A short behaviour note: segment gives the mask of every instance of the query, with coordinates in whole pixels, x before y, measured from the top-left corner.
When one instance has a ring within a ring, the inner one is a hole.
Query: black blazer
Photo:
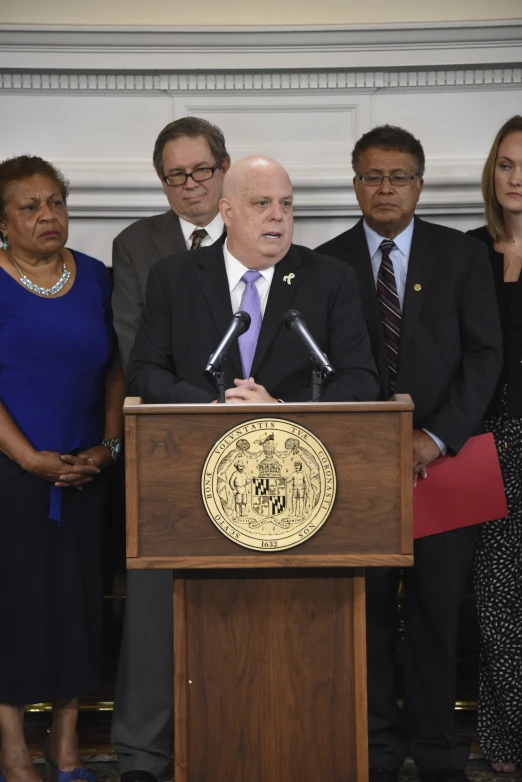
[[[508,300],[505,295],[504,270],[503,255],[495,250],[493,240],[486,226],[468,232],[468,234],[484,242],[487,248],[492,271],[499,308],[504,340],[504,368],[491,403],[487,412],[487,416],[498,416],[501,410],[502,383],[508,382],[507,409],[508,415],[512,417],[522,417],[522,274],[517,283],[509,283],[509,288],[513,287],[512,294]]]
[[[312,334],[322,350],[327,353],[337,374],[323,394],[322,401],[351,401],[376,399],[379,388],[379,381],[361,308],[355,275],[349,267],[335,259],[322,257],[310,249],[292,245],[287,255],[276,265],[252,368],[252,376],[275,397],[287,401],[308,401],[311,397],[311,364],[307,352],[294,334],[286,329],[282,321],[285,311],[292,307],[302,313]],[[217,395],[202,373],[210,356],[225,332],[232,316],[231,302],[222,246],[222,242],[159,261],[150,272],[143,316],[130,357],[128,372],[128,391],[148,403],[210,402]],[[236,344],[229,354],[226,366],[227,387],[232,387],[234,378],[242,377],[239,350]],[[290,285],[283,278],[290,273],[295,274]]]
[[[502,365],[501,331],[491,272],[485,247],[459,231],[415,218],[414,230],[406,282],[396,392],[410,394],[415,404],[414,427],[427,429],[441,439],[454,454],[478,428],[495,389]],[[376,288],[362,219],[353,228],[319,247],[318,251],[341,259],[356,270],[364,314],[370,335],[373,351],[382,380],[381,396],[386,397],[389,384],[387,361],[376,295]]]

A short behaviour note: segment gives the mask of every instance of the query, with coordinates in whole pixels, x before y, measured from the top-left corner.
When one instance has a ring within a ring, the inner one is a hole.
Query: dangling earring
[[[3,234],[2,235],[2,246],[3,250],[7,250],[8,248],[7,235]]]

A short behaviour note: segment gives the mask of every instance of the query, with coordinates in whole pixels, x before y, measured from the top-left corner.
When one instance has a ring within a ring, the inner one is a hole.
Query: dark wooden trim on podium
[[[274,568],[305,567],[325,568],[330,567],[381,567],[385,566],[406,567],[413,565],[413,555],[393,554],[367,554],[361,555],[357,554],[318,556],[279,555],[276,559],[271,552],[264,555],[254,555],[246,559],[244,555],[234,556],[225,556],[217,558],[211,556],[203,557],[194,556],[190,557],[139,557],[135,562],[131,559],[127,561],[127,569],[225,569],[230,568],[259,569],[265,569],[269,566]]]
[[[125,420],[125,441],[126,445],[125,452],[126,490],[126,524],[127,528],[126,541],[126,558],[138,557],[138,459],[137,436],[137,420],[134,416],[126,415]],[[138,398],[126,398],[124,407],[124,411],[129,407],[134,407],[142,401]]]
[[[188,750],[188,698],[187,689],[190,685],[187,673],[187,653],[186,642],[187,638],[186,625],[185,596],[186,592],[185,585],[184,573],[181,571],[176,573],[173,583],[174,607],[174,656],[175,662],[174,685],[174,730],[175,782],[187,782]]]
[[[403,411],[412,412],[415,408],[408,395],[397,395],[385,402],[352,402],[348,403],[320,402],[312,403],[287,403],[282,407],[276,407],[272,404],[254,405],[212,405],[212,415],[230,415],[241,411],[247,420],[255,417],[259,414],[282,418],[286,418],[287,413],[303,412],[312,410],[317,413],[352,412],[396,412]],[[124,412],[127,415],[197,415],[208,411],[208,405],[200,404],[185,404],[181,405],[167,404],[142,404],[141,399],[134,397],[129,397],[125,399]]]
[[[401,444],[400,457],[401,508],[401,537],[400,548],[401,554],[413,554],[413,512],[410,494],[413,480],[412,459],[412,436],[411,413],[404,412],[400,414],[400,440]]]
[[[367,695],[366,622],[365,575],[364,569],[353,569],[354,597],[353,601],[354,641],[354,668],[358,673],[355,679],[355,692],[354,697],[356,718],[355,722],[356,744],[356,755],[357,763],[355,779],[359,782],[368,782],[368,714]]]

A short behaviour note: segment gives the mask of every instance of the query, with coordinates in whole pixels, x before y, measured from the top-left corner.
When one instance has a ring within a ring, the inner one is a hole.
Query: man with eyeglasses
[[[352,155],[355,192],[363,217],[353,228],[317,248],[319,252],[340,258],[355,269],[373,352],[381,377],[381,399],[396,393],[410,393],[415,405],[413,424],[413,481],[426,478],[428,465],[444,453],[455,455],[477,430],[493,393],[501,367],[501,334],[492,278],[485,246],[456,230],[423,221],[414,215],[422,190],[425,159],[421,143],[407,130],[385,124],[368,132],[356,143]],[[465,782],[469,744],[455,732],[454,719],[457,632],[460,608],[475,546],[476,527],[468,527],[415,540],[415,565],[404,570],[405,610],[404,692],[402,716],[395,697],[395,662],[399,571],[393,568],[370,568],[366,570],[370,782],[396,782],[402,761],[410,754],[419,768],[422,782]]]
[[[221,238],[224,228],[219,208],[224,175],[231,164],[221,129],[206,120],[194,117],[186,117],[168,124],[160,133],[156,141],[153,154],[153,164],[170,207],[167,212],[139,220],[128,227],[115,238],[113,248],[114,293],[113,300],[114,321],[124,368],[126,367],[144,305],[146,285],[149,271],[154,263],[164,257],[209,245]]]
[[[160,133],[154,146],[153,163],[170,206],[167,212],[137,221],[117,236],[113,245],[114,294],[113,301],[114,323],[125,370],[145,303],[146,285],[150,270],[159,259],[210,245],[222,237],[224,226],[219,210],[224,176],[231,163],[221,130],[206,120],[194,117],[186,117],[168,124]],[[170,760],[173,730],[172,595],[172,572],[159,570],[127,572],[127,598],[112,725],[112,744],[117,751],[122,782],[155,782]]]

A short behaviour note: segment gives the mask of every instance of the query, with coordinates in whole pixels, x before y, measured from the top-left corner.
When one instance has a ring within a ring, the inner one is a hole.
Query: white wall
[[[71,180],[71,245],[110,262],[112,238],[134,219],[164,210],[168,206],[152,167],[151,156],[155,138],[165,123],[188,114],[206,117],[223,128],[233,160],[250,153],[270,154],[288,167],[296,190],[296,241],[313,247],[352,225],[358,214],[351,184],[350,152],[356,139],[373,125],[388,122],[406,127],[422,140],[427,158],[426,183],[419,209],[425,217],[464,229],[481,224],[480,172],[497,128],[514,113],[522,113],[522,67],[513,57],[521,52],[522,24],[472,25],[461,26],[418,26],[414,29],[397,27],[314,29],[286,31],[275,46],[273,31],[237,34],[214,31],[198,51],[192,31],[109,30],[89,31],[0,27],[0,158],[23,153],[38,154],[55,162]],[[159,63],[188,63],[192,67],[150,68],[155,57]],[[328,70],[311,65],[327,58]],[[365,57],[362,71],[352,64]]]

